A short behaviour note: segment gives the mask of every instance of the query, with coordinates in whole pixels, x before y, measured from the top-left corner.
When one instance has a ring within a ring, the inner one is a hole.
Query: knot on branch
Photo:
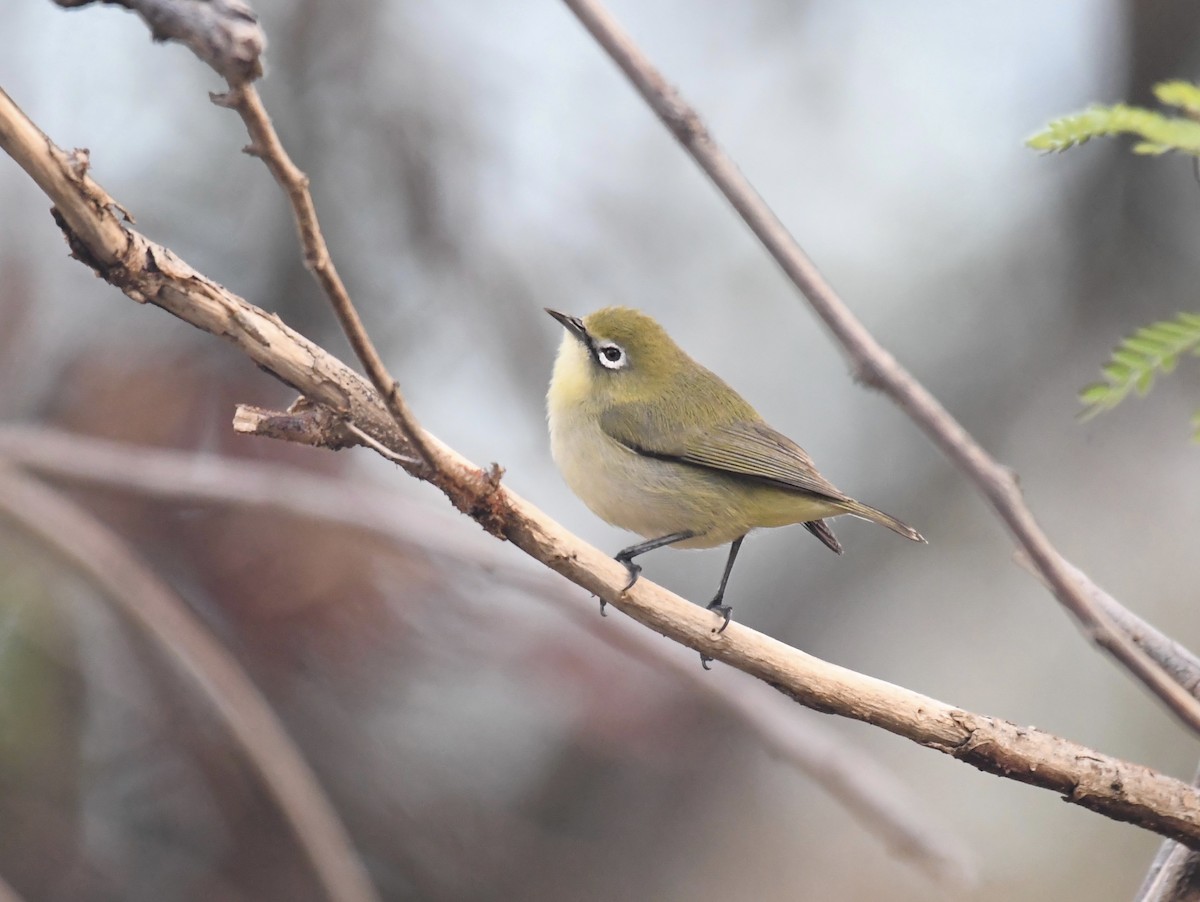
[[[63,234],[69,248],[70,256],[91,269],[100,277],[108,281],[108,272],[114,268],[97,258],[85,243],[75,232],[67,221],[58,205],[51,207],[51,215],[55,223]],[[141,303],[145,298],[133,298]]]
[[[460,511],[473,519],[490,534],[501,539],[507,539],[511,510],[501,484],[504,468],[493,462],[487,469],[461,470],[457,478],[445,473],[438,474],[444,478],[436,480],[441,488]]]
[[[853,361],[851,375],[855,382],[868,388],[879,391],[884,390],[887,385],[883,370],[878,361],[869,356],[856,355]]]
[[[665,105],[662,111],[662,118],[664,122],[681,143],[688,146],[711,140],[707,128],[697,112],[682,100],[675,88],[662,81],[662,88],[664,95]]]
[[[303,397],[292,404],[286,412],[282,412],[245,404],[237,406],[232,424],[234,431],[240,434],[256,435],[316,447],[339,450],[360,445],[360,440],[346,430],[344,417],[326,406],[314,403]]]
[[[263,76],[262,58],[267,42],[255,11],[243,0],[175,0],[169,3],[162,0],[105,0],[137,12],[150,29],[152,39],[157,42],[176,41],[185,45],[197,56],[232,84],[241,84]],[[83,5],[87,0],[55,0],[61,5]]]

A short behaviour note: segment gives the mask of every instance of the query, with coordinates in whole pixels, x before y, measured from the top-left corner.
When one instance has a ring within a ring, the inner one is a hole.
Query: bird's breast
[[[693,466],[639,455],[611,438],[599,427],[599,419],[578,410],[557,411],[551,408],[549,419],[552,455],[570,489],[598,516],[609,523],[650,539],[685,530],[696,533],[696,538],[676,544],[681,548],[704,548],[723,544],[745,533],[749,529],[738,503],[738,495],[726,479]]]

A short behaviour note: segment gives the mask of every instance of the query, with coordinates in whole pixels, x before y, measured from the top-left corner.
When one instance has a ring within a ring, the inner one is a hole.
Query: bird
[[[629,307],[612,305],[580,317],[544,308],[564,329],[547,394],[547,415],[552,456],[568,487],[603,521],[641,536],[645,540],[620,550],[614,558],[628,569],[627,591],[636,583],[642,568],[634,559],[657,548],[699,549],[730,545],[720,584],[707,608],[723,618],[717,634],[729,624],[733,608],[723,602],[727,584],[742,543],[750,530],[800,524],[836,554],[844,550],[825,519],[846,514],[877,523],[917,543],[927,541],[915,529],[889,514],[851,498],[823,477],[804,448],[766,423],[753,406],[715,374],[691,358],[650,315]],[[706,670],[711,658],[701,655]]]

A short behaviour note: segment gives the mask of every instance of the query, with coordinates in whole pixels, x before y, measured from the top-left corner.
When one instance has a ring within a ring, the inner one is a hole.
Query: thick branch
[[[10,520],[90,579],[120,610],[156,640],[193,679],[208,698],[282,810],[331,899],[364,902],[378,898],[342,824],[312,772],[272,710],[230,653],[217,642],[177,595],[137,559],[111,531],[62,496],[0,462],[0,515]]]
[[[453,478],[440,484],[457,506],[494,534],[508,539],[531,555],[640,622],[685,645],[757,677],[811,708],[868,722],[969,763],[982,770],[1052,790],[1074,803],[1200,848],[1200,794],[1186,784],[1139,765],[1126,763],[1041,731],[967,712],[911,691],[826,663],[734,622],[724,633],[717,633],[714,615],[644,579],[628,592],[621,591],[628,575],[622,565],[574,536],[496,480],[427,433],[424,441]],[[79,231],[59,219],[77,256],[135,300],[155,305],[227,341],[311,399],[332,407],[374,438],[402,454],[410,450],[380,398],[361,377],[284,324],[191,269],[174,254],[127,229],[128,250],[114,266],[100,265]],[[49,141],[41,136],[39,145],[48,156]],[[0,105],[0,117],[18,110]]]
[[[1189,727],[1200,734],[1200,700],[1176,683],[1104,615],[1034,519],[1009,468],[997,463],[929,392],[881,346],[843,302],[789,232],[726,153],[714,141],[697,113],[663,77],[598,0],[563,0],[638,90],[642,97],[732,205],[845,349],[860,380],[881,390],[909,415],[984,494],[1058,599],[1077,620],[1088,638],[1109,652],[1150,689]]]

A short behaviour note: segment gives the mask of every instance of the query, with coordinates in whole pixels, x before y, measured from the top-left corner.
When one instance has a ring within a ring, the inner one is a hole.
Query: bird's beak
[[[571,334],[580,341],[586,345],[590,343],[589,337],[581,319],[577,317],[571,316],[548,308],[544,308],[547,313],[556,320]]]

